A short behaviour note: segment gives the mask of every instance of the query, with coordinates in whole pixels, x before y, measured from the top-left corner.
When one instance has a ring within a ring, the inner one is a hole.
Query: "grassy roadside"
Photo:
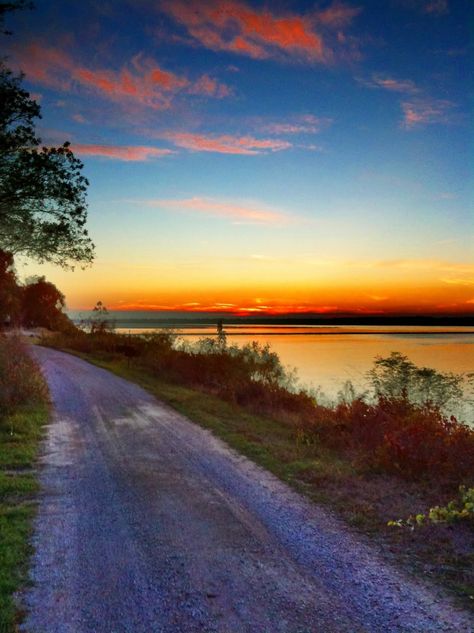
[[[10,633],[16,631],[18,622],[21,618],[13,599],[13,594],[27,582],[27,565],[31,550],[29,542],[32,522],[35,512],[35,498],[38,488],[34,468],[43,426],[47,421],[49,415],[46,387],[37,368],[30,360],[21,344],[0,339],[0,541],[0,633]],[[13,358],[17,372],[12,372],[8,364]]]
[[[352,527],[367,536],[377,544],[385,557],[403,566],[410,571],[444,586],[466,606],[474,609],[474,534],[468,525],[428,525],[414,531],[386,526],[389,520],[425,511],[430,507],[448,501],[450,497],[443,498],[442,492],[423,482],[411,482],[389,474],[376,473],[352,462],[346,457],[298,434],[292,426],[271,418],[250,413],[243,408],[206,393],[177,384],[164,381],[138,365],[121,358],[110,358],[106,355],[71,352],[140,385],[197,423],[211,431],[239,452],[245,455],[312,499],[333,511]]]

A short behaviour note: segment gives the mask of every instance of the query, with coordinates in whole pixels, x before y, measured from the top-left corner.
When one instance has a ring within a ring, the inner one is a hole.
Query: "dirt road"
[[[432,590],[410,580],[381,560],[377,553],[326,512],[309,503],[266,472],[228,449],[225,445],[136,386],[75,357],[39,347],[33,351],[43,367],[53,397],[55,412],[44,446],[41,471],[42,491],[34,538],[36,550],[31,573],[34,584],[23,597],[28,613],[23,630],[33,633],[138,633],[179,632],[259,633],[472,632],[474,621]]]

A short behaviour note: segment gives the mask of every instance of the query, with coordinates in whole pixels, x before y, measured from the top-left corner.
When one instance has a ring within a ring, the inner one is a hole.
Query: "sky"
[[[274,1],[270,2],[191,0],[83,0],[79,2],[36,0],[36,9],[11,15],[7,25],[14,33],[8,42],[9,64],[25,73],[25,86],[43,108],[38,128],[45,146],[70,141],[90,181],[88,226],[97,249],[93,267],[71,271],[32,262],[18,262],[21,275],[44,274],[65,293],[69,309],[91,309],[98,299],[114,310],[215,310],[240,314],[293,312],[379,314],[404,313],[474,313],[474,293],[472,151],[468,89],[473,59],[468,27],[473,7],[469,0]]]

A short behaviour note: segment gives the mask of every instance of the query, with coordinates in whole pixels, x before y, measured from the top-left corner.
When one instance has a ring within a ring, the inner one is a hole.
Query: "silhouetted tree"
[[[98,301],[93,309],[93,313],[88,322],[89,327],[92,334],[102,334],[110,332],[114,329],[114,322],[111,320],[109,312],[106,306],[101,302],[103,301]]]
[[[26,327],[44,327],[52,330],[61,328],[67,318],[62,311],[65,306],[65,297],[56,287],[53,283],[46,281],[45,277],[32,277],[23,290],[22,304],[23,322]]]
[[[60,147],[41,147],[41,140],[35,133],[35,120],[41,117],[39,106],[21,85],[23,75],[16,75],[0,60],[0,248],[15,255],[20,253],[41,261],[47,261],[63,266],[70,266],[73,262],[88,263],[93,260],[94,246],[85,227],[87,215],[86,194],[88,182],[81,172],[84,165],[74,155],[66,142]],[[24,2],[0,3],[0,25],[3,29],[4,14],[8,11],[26,6]]]
[[[14,268],[13,256],[10,253],[0,250],[0,329],[3,325],[10,324],[16,324],[20,317],[21,297],[21,290],[18,285]]]

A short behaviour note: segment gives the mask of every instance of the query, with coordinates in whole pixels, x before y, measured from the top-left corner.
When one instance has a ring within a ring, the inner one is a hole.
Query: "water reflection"
[[[448,327],[433,328],[415,327],[359,326],[355,327],[325,326],[301,327],[279,326],[225,326],[229,344],[242,345],[255,340],[261,343],[270,343],[272,349],[278,353],[284,365],[297,368],[298,376],[302,384],[320,389],[330,398],[335,398],[344,381],[351,380],[358,391],[363,391],[368,387],[366,373],[371,367],[376,356],[386,356],[395,351],[407,356],[417,365],[431,367],[439,371],[461,373],[474,372],[474,328]],[[204,336],[214,336],[216,331],[214,327],[192,328],[179,330],[186,340],[192,342]],[[470,418],[474,418],[474,410],[471,406],[463,412]],[[133,333],[146,331],[135,329]],[[130,331],[123,327],[120,331]]]

